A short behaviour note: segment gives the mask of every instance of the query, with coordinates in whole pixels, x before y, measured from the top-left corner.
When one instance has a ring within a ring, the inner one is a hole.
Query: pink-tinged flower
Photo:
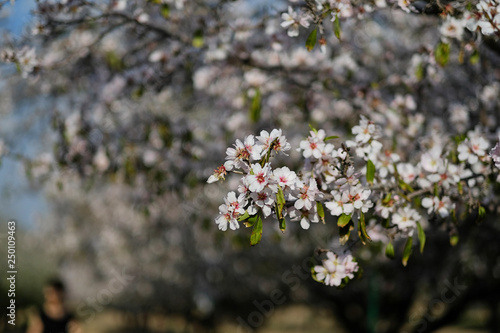
[[[320,200],[322,197],[322,193],[318,189],[316,181],[314,178],[311,178],[308,185],[303,184],[300,180],[297,183],[297,187],[299,192],[297,196],[298,198],[293,205],[297,209],[303,209],[310,210],[313,206],[316,200]]]
[[[359,183],[358,185],[350,188],[348,196],[349,200],[353,205],[354,208],[360,210],[364,213],[366,213],[372,206],[373,208],[373,203],[369,200],[367,199],[369,198],[371,194],[371,190],[364,190],[362,186]]]
[[[272,212],[272,208],[274,204],[275,200],[275,197],[272,192],[269,188],[267,188],[259,192],[254,193],[256,192],[250,194],[250,196],[253,200],[256,206],[260,207],[265,217],[269,216]]]
[[[239,228],[239,224],[237,220],[239,216],[245,212],[243,207],[247,203],[242,194],[237,198],[235,192],[230,191],[224,200],[226,203],[219,206],[219,215],[215,220],[217,225],[220,230],[224,231],[228,230],[227,229],[228,224],[233,231]]]
[[[224,200],[226,205],[233,211],[239,214],[244,214],[245,211],[243,207],[246,205],[246,201],[245,196],[241,194],[237,197],[236,198],[236,194],[234,191],[230,191]]]
[[[245,146],[241,140],[237,139],[234,145],[235,148],[228,147],[226,150],[226,158],[227,162],[225,163],[226,171],[230,171],[234,168],[238,168],[246,170],[248,169],[248,163],[250,159],[250,153]]]
[[[299,34],[299,26],[303,26],[304,28],[308,28],[310,24],[309,22],[311,18],[308,14],[298,13],[293,10],[290,5],[288,8],[288,13],[283,13],[280,17],[284,20],[280,25],[284,28],[288,28],[287,34],[291,37],[297,37]]]
[[[291,171],[288,167],[281,167],[283,168],[278,168],[273,171],[273,177],[274,179],[278,184],[280,186],[284,189],[287,188],[291,189],[295,189],[295,185],[297,180],[297,176],[295,172]]]
[[[218,226],[219,230],[226,231],[229,223],[231,230],[235,230],[239,228],[239,224],[236,217],[235,216],[234,212],[230,211],[226,205],[220,205],[219,208],[219,214],[220,214],[215,220],[215,221]]]
[[[479,159],[483,160],[483,157],[486,156],[486,152],[489,147],[489,142],[482,136],[476,131],[471,131],[468,133],[468,137],[464,142],[460,143],[457,149],[458,153],[458,159],[461,161],[466,161],[470,164],[475,164]]]
[[[492,148],[489,154],[495,164],[496,168],[500,168],[500,145],[497,141],[497,143],[494,148]]]
[[[226,173],[227,175],[227,171],[224,165],[222,165],[220,166],[214,170],[214,173],[208,178],[207,183],[213,183],[218,181],[222,179],[223,181],[225,178]]]
[[[339,259],[341,263],[344,267],[344,271],[347,277],[351,279],[355,278],[353,273],[357,272],[359,269],[358,263],[355,261],[352,255],[348,254],[339,258]]]
[[[435,212],[443,218],[449,216],[451,210],[455,208],[455,204],[451,202],[451,198],[445,196],[440,199],[436,197],[431,198],[427,197],[422,200],[422,206],[428,209],[428,214]]]
[[[443,187],[443,188],[448,189],[453,185],[457,184],[460,180],[460,174],[459,176],[460,170],[456,165],[452,164],[445,164],[444,161],[441,161],[438,167],[437,173],[428,175],[427,178],[431,183],[436,183]]]
[[[278,153],[282,152],[283,154],[288,155],[284,152],[291,149],[291,145],[287,141],[286,137],[282,135],[282,129],[273,129],[270,134],[264,130],[260,132],[260,136],[257,137],[257,139],[261,145],[262,149],[262,155],[266,154],[268,151],[270,149]]]
[[[261,192],[264,188],[270,184],[270,178],[272,174],[270,163],[266,163],[262,168],[260,164],[251,164],[251,173],[244,177],[244,184],[248,186],[248,189],[252,192]]]
[[[315,133],[314,131],[310,131],[310,135],[307,139],[300,142],[299,150],[303,150],[303,154],[304,158],[310,158],[311,156],[319,160],[322,156],[322,151],[325,145],[324,138],[325,140],[326,135],[324,130],[320,129]]]
[[[250,135],[245,138],[244,145],[248,152],[249,152],[251,160],[260,160],[261,156],[262,148],[261,146],[255,143],[254,135]]]

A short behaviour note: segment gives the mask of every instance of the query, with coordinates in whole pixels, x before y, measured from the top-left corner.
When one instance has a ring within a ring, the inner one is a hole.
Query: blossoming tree
[[[478,229],[490,235],[499,234],[493,222],[497,216],[499,155],[498,136],[499,3],[493,0],[461,3],[445,3],[429,1],[278,1],[261,5],[243,1],[39,1],[29,38],[6,42],[1,59],[15,64],[20,75],[55,101],[50,115],[56,135],[55,152],[30,161],[16,151],[14,142],[9,142],[6,157],[20,158],[34,178],[63,184],[76,173],[88,185],[104,182],[130,185],[136,194],[126,198],[161,229],[176,228],[176,216],[165,218],[161,206],[195,196],[202,189],[223,188],[228,194],[194,207],[199,221],[222,201],[214,226],[236,236],[247,235],[241,225],[249,228],[250,243],[270,254],[277,249],[271,238],[284,231],[281,249],[292,253],[297,243],[289,233],[317,235],[305,245],[318,255],[308,268],[314,280],[355,293],[351,281],[375,265],[413,273],[411,260],[424,268],[425,258],[435,263],[425,276],[446,272],[440,252],[446,244],[475,248],[471,225],[484,221]],[[471,273],[474,255],[463,260],[445,259]],[[343,320],[359,331],[369,326],[341,312]],[[387,331],[400,329],[406,322],[393,317]],[[494,273],[496,263],[487,260],[485,270]],[[350,301],[335,293],[339,305]],[[402,292],[408,305],[414,294]],[[385,257],[400,259],[397,266]],[[203,184],[211,183],[227,180],[225,185]],[[444,314],[441,323],[452,318]],[[422,254],[411,254],[416,247]]]

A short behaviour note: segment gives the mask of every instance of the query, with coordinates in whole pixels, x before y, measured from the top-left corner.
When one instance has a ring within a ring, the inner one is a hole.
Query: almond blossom
[[[299,26],[306,28],[308,28],[310,24],[309,22],[311,18],[309,15],[295,12],[291,6],[288,7],[288,12],[282,14],[281,17],[284,21],[280,24],[284,28],[288,28],[288,36],[293,37],[297,37],[299,34]]]
[[[444,196],[440,199],[439,197],[433,197],[431,198],[427,197],[422,200],[422,206],[428,209],[428,214],[435,212],[443,218],[449,216],[451,210],[454,209],[455,205],[448,196]]]

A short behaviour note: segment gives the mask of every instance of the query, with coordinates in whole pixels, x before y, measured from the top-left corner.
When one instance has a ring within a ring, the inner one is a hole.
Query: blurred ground
[[[264,333],[314,332],[317,333],[348,333],[334,319],[331,313],[327,310],[317,309],[303,305],[293,305],[289,306],[284,306],[276,310],[265,323],[261,328],[255,332]],[[96,317],[84,324],[84,333],[126,333],[139,332],[136,330],[131,330],[127,328],[127,323],[131,319],[122,313],[115,311],[108,310],[96,315]],[[205,332],[202,328],[194,324],[188,323],[186,319],[180,316],[151,315],[148,320],[148,324],[149,332],[162,332],[177,333],[194,332],[192,333]],[[217,333],[221,333],[248,332],[239,327],[235,318],[227,318],[216,326],[213,332]],[[450,326],[439,330],[435,333],[485,333],[489,331],[481,329],[464,328],[456,326]],[[476,311],[476,314],[472,313],[466,315],[468,322],[475,320],[477,326],[485,315]]]

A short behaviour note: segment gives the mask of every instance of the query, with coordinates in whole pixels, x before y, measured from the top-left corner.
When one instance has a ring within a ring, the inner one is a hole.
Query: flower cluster
[[[355,273],[359,271],[359,267],[358,264],[351,255],[345,255],[340,257],[332,252],[328,251],[326,255],[328,259],[322,260],[322,265],[317,265],[313,267],[313,277],[318,281],[330,286],[335,286],[337,287],[355,277]]]
[[[498,143],[488,154],[489,142],[479,128],[454,141],[448,140],[435,133],[421,143],[422,151],[403,160],[402,155],[384,147],[381,127],[362,115],[360,121],[351,131],[354,138],[337,148],[332,142],[339,137],[327,136],[324,130],[311,129],[308,137],[300,142],[298,150],[305,160],[302,172],[298,174],[286,167],[272,169],[270,156],[292,148],[280,130],[262,131],[258,137],[248,136],[242,141],[238,140],[226,152],[226,162],[212,174],[207,182],[213,182],[223,178],[229,170],[241,174],[238,195],[230,191],[219,209],[220,214],[216,221],[220,230],[226,230],[228,225],[235,231],[243,220],[246,226],[254,226],[251,244],[259,243],[262,232],[262,218],[275,217],[280,223],[280,228],[284,232],[285,220],[298,221],[303,229],[309,229],[311,224],[325,221],[323,206],[336,218],[338,227],[342,229],[339,243],[344,244],[349,240],[349,232],[357,221],[358,234],[364,245],[371,240],[366,225],[367,213],[381,221],[370,227],[371,235],[376,228],[381,235],[381,227],[388,229],[383,238],[388,242],[398,238],[406,239],[410,247],[416,233],[421,243],[425,243],[426,216],[434,216],[443,220],[456,216],[456,202],[462,200],[465,190],[469,195],[469,200],[479,200],[482,195],[475,185],[485,182],[490,174],[499,170],[491,168],[491,161],[500,166],[500,150]],[[332,286],[338,286],[352,278],[357,266],[350,256],[340,258],[329,252],[322,266],[316,266],[313,273],[317,280]],[[406,264],[410,252],[406,251],[402,264]]]
[[[12,50],[8,49],[3,51],[0,55],[0,61],[7,62],[7,63],[11,62],[16,64],[23,77],[25,78],[36,70],[39,65],[36,55],[35,48],[25,47],[19,50]]]

